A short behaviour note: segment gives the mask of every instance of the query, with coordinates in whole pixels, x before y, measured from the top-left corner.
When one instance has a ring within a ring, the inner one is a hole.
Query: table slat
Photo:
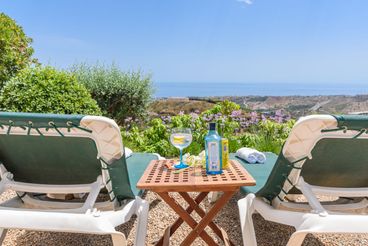
[[[167,163],[170,167],[176,160],[154,160],[149,165],[137,185],[137,188],[155,191],[176,191],[174,192],[183,191],[222,191],[238,189],[241,186],[251,186],[255,185],[255,181],[251,175],[246,171],[242,165],[235,160],[230,160],[229,168],[223,170],[223,174],[213,175],[207,175],[205,169],[201,169],[201,175],[195,176],[192,168],[187,169],[179,173],[174,173],[175,170],[165,168]]]

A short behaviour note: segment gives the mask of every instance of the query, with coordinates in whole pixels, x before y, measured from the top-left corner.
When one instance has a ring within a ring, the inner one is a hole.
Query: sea
[[[252,83],[240,83],[226,82],[222,83],[218,82],[214,83],[204,82],[154,82],[155,94],[154,94],[156,98],[176,97],[199,97],[222,96],[248,96],[252,95],[257,96],[305,96],[328,95],[355,95],[368,94],[368,83],[354,84],[343,84],[323,83],[319,84],[309,83]]]

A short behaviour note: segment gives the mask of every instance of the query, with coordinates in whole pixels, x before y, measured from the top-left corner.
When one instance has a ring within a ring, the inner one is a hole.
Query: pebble
[[[110,237],[106,235],[96,235],[53,232],[42,232],[19,230],[9,230],[5,239],[3,245],[8,246],[12,246],[37,245],[41,246],[52,245],[94,245],[98,246],[112,245]],[[157,197],[155,193],[149,192],[145,195],[145,199],[151,203],[150,207],[146,245],[152,245],[159,240],[162,235],[164,229],[175,221],[177,217],[175,213],[162,201]],[[254,219],[256,235],[259,246],[278,245],[286,245],[290,236],[295,230],[291,227],[264,220],[259,214],[255,214]],[[235,245],[242,245],[239,217],[238,214],[237,200],[242,198],[242,194],[236,194],[217,216],[215,222],[226,231]],[[325,245],[332,246],[349,245],[359,246],[368,245],[368,234],[341,234],[337,235],[333,234],[309,234],[304,241],[303,245],[318,246]],[[118,227],[117,229],[125,234],[128,240],[128,245],[133,245],[135,235],[136,219],[134,216],[129,222]],[[186,225],[182,225],[174,234],[170,242],[173,246],[180,245],[181,242],[190,231],[190,228]],[[0,196],[0,202],[15,196],[14,192],[9,191]],[[211,230],[207,228],[206,230],[215,240],[220,245],[224,245]],[[205,246],[207,244],[200,239],[196,239],[192,245]],[[177,195],[173,195],[180,204],[185,204],[184,200]],[[206,200],[202,205],[202,209],[209,209],[210,205]],[[198,219],[199,217],[196,213],[194,218]],[[193,192],[192,196],[196,196]]]

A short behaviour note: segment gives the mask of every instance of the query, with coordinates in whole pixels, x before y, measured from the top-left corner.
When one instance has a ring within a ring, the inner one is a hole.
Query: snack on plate
[[[174,164],[174,163],[169,162],[165,162],[164,166],[168,169],[175,169]]]
[[[194,155],[192,155],[188,154],[188,153],[183,156],[183,158],[187,164],[193,167],[198,165],[199,166],[205,167],[205,153],[203,150],[198,156]]]

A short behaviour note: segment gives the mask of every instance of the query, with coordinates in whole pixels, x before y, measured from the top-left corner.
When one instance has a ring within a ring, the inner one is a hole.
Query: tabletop
[[[201,175],[194,175],[194,171],[193,168],[189,168],[177,173],[172,169],[167,168],[167,166],[171,166],[177,160],[152,160],[137,184],[137,188],[147,190],[158,192],[193,192],[216,191],[220,191],[235,190],[242,186],[254,186],[256,183],[252,176],[250,175],[240,163],[235,160],[229,160],[229,167],[223,170],[223,174],[211,175],[207,175],[205,169],[201,169]]]

